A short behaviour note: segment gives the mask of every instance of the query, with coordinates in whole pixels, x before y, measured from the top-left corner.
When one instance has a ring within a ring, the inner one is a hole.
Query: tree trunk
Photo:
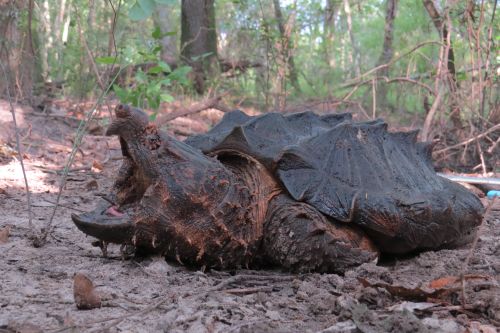
[[[178,38],[177,34],[173,35],[175,28],[175,20],[172,14],[172,5],[163,5],[157,4],[157,11],[153,17],[155,23],[159,28],[162,34],[171,33],[168,35],[164,36],[160,39],[161,51],[161,59],[166,63],[170,65],[176,64],[179,52],[178,51]]]
[[[203,93],[205,89],[205,83],[206,73],[210,72],[216,64],[217,54],[217,39],[215,21],[215,15],[214,0],[182,0],[181,13],[181,55],[183,60],[193,68],[194,78],[194,84],[198,93]]]
[[[292,31],[290,21],[285,27],[284,19],[282,14],[280,5],[279,0],[273,0],[275,15],[281,39],[281,53],[288,68],[290,81],[292,85],[297,92],[301,91],[298,81],[298,77],[292,53],[293,48],[293,44],[290,36]]]
[[[22,30],[19,20],[21,16],[21,11],[26,9],[27,2],[12,0],[0,2],[0,61],[1,65],[0,72],[0,96],[5,97],[9,97],[13,100],[31,100],[33,87],[34,63],[33,55],[29,38],[30,34],[26,31]]]
[[[387,0],[386,5],[385,30],[384,28],[384,39],[382,52],[379,58],[377,65],[378,66],[389,63],[388,62],[392,59],[394,51],[393,48],[393,44],[394,30],[393,32],[394,23],[397,7],[397,0]],[[383,80],[378,82],[377,91],[377,104],[383,108],[387,108],[387,86]],[[378,75],[384,77],[389,77],[389,67],[385,67],[378,71]]]
[[[52,37],[51,35],[52,31],[49,2],[46,0],[42,2],[39,2],[38,9],[39,28],[37,32],[38,38],[38,50],[37,54],[40,59],[40,68],[42,81],[46,82],[50,81],[49,72],[50,74],[49,63],[49,51],[52,45]]]
[[[435,6],[433,0],[423,0],[423,4],[435,26],[443,40],[444,44],[451,43],[451,32],[449,32],[444,20],[439,12]],[[447,65],[448,71],[454,83],[456,84],[456,77],[455,60],[454,55],[453,46],[451,46],[448,53]]]
[[[356,77],[360,75],[360,54],[359,50],[355,41],[352,25],[351,9],[350,8],[349,0],[344,0],[344,8],[346,15],[347,25],[349,36],[351,43],[352,51],[350,54],[350,60],[353,65],[352,77],[356,76]]]
[[[450,88],[451,93],[455,95],[458,85],[456,78],[456,73],[454,52],[451,37],[451,31],[449,31],[446,21],[436,8],[433,0],[423,0],[423,4],[440,35],[447,50],[447,69],[449,76],[448,84]],[[450,118],[456,129],[461,129],[462,127],[461,119],[460,115],[461,113],[459,105],[457,104],[455,96],[452,96],[451,109],[451,114]]]
[[[335,67],[336,63],[335,55],[333,53],[334,44],[335,40],[335,18],[338,12],[339,6],[338,2],[334,0],[327,0],[324,15],[325,15],[323,24],[324,24],[323,31],[324,29],[324,44],[325,60],[326,64],[333,68]]]
[[[60,0],[60,2],[58,5],[58,12],[56,17],[54,21],[54,25],[52,30],[54,33],[54,38],[55,40],[54,47],[56,51],[54,54],[56,63],[62,64],[64,59],[64,45],[65,23],[65,17],[70,15],[66,12],[69,5],[68,1],[64,0]],[[56,81],[62,81],[64,73],[64,66],[59,66],[56,76]]]

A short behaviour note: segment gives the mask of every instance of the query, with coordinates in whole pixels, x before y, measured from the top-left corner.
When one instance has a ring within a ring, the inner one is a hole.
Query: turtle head
[[[149,120],[147,114],[141,110],[130,106],[125,104],[120,104],[116,106],[115,111],[116,118],[113,121],[109,126],[106,132],[107,136],[117,135],[121,137],[128,137],[132,134],[136,135],[143,132],[149,124]]]
[[[81,231],[104,241],[115,243],[130,243],[136,228],[133,217],[148,188],[157,181],[158,173],[158,158],[155,152],[161,144],[160,136],[154,125],[149,123],[148,115],[141,110],[127,105],[119,104],[115,109],[116,116],[107,129],[106,135],[110,136],[115,135],[119,137],[123,160],[122,165],[118,172],[110,195],[100,202],[95,210],[87,213],[72,215],[72,220]]]

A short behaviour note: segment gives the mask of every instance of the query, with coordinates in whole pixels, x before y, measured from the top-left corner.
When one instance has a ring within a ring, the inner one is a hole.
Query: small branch
[[[500,137],[492,144],[493,145],[489,147],[487,151],[489,154],[493,154],[493,152],[499,144],[500,142]]]
[[[497,124],[486,131],[476,136],[456,144],[443,149],[439,150],[434,153],[439,154],[441,154],[450,150],[453,149],[460,147],[464,145],[467,145],[486,136],[490,133],[500,129],[500,124]]]
[[[47,237],[52,231],[53,227],[52,225],[60,200],[67,178],[68,174],[77,152],[79,151],[79,147],[88,129],[88,125],[92,119],[94,119],[99,105],[101,105],[104,98],[107,94],[122,71],[126,69],[127,65],[118,71],[109,84],[106,89],[103,90],[97,99],[90,111],[87,113],[86,118],[81,120],[74,139],[72,150],[66,162],[59,186],[54,208],[50,217],[40,237],[34,238],[33,244],[36,248],[41,247],[46,243]]]
[[[376,98],[376,78],[373,78],[372,81],[372,115],[372,119],[375,119],[376,115],[376,107],[377,103]]]
[[[356,78],[353,79],[353,82],[345,84],[338,88],[343,89],[358,85],[360,80],[369,75],[380,70],[388,67],[396,62],[402,58],[414,52],[420,48],[429,44],[444,45],[440,42],[436,41],[427,41],[418,44],[414,47],[408,51],[394,58],[390,61],[388,63],[377,66],[368,71],[361,75]]]
[[[433,95],[436,95],[434,91],[431,87],[426,84],[407,77],[398,77],[390,79],[384,76],[378,76],[371,79],[367,79],[358,83],[354,85],[354,88],[345,95],[342,99],[342,101],[346,101],[362,86],[368,84],[373,84],[373,80],[384,80],[387,84],[399,82],[404,82],[414,84],[425,89]],[[352,85],[347,85],[346,87],[352,87]]]
[[[82,32],[81,21],[80,16],[75,6],[75,10],[77,18],[77,24],[79,29],[80,39],[85,49],[91,66],[96,78],[98,84],[101,89],[105,91],[106,87],[102,81],[101,77],[97,68],[97,66],[94,60],[94,57],[87,43],[87,41],[85,37]]]
[[[442,90],[440,90],[438,94],[433,103],[431,108],[427,114],[425,119],[424,124],[421,135],[421,139],[422,141],[426,141],[430,138],[428,138],[433,119],[439,106],[441,98],[442,98]]]
[[[387,77],[383,77],[386,82],[386,83],[403,82],[411,83],[419,86],[425,89],[430,93],[433,95],[436,95],[434,90],[428,85],[419,81],[410,78],[404,77],[400,77],[389,79]]]

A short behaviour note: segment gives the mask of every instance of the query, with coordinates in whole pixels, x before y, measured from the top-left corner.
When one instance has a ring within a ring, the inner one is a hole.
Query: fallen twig
[[[442,149],[435,152],[437,154],[441,154],[455,148],[461,147],[461,146],[469,144],[486,136],[490,133],[500,129],[500,124],[496,124],[498,125],[493,126],[484,132],[478,135],[461,142],[451,146]]]
[[[260,287],[240,288],[226,289],[221,291],[223,292],[235,295],[247,295],[259,292],[268,292],[273,291],[273,287],[265,286],[260,286]]]
[[[42,170],[42,172],[57,174],[63,174],[65,171],[65,169],[51,169],[41,165],[38,165],[32,164],[32,166],[38,168]],[[92,168],[92,166],[83,166],[85,167],[80,167],[68,169],[66,172],[68,173],[82,171],[90,171]]]
[[[11,81],[9,73],[5,68],[4,64],[0,63],[6,82],[6,90],[11,113],[12,114],[13,122],[15,129],[16,145],[24,180],[27,198],[28,212],[28,224],[29,226],[28,237],[33,238],[35,234],[33,228],[33,224],[32,222],[33,216],[31,204],[31,195],[27,178],[24,164],[23,155],[21,149],[21,142],[15,114],[15,109],[13,105],[12,98],[9,85]]]
[[[136,316],[145,314],[157,308],[169,300],[169,298],[165,297],[160,301],[148,306],[143,309],[130,314],[126,314],[121,316],[108,318],[82,324],[75,324],[67,326],[55,330],[49,331],[52,333],[58,333],[67,331],[72,330],[78,328],[91,327],[95,325],[112,321],[110,324],[105,327],[96,329],[95,332],[102,331],[106,331],[110,328],[117,325],[122,321],[129,318]]]
[[[500,137],[488,148],[487,152],[490,154],[493,154],[493,152],[499,144],[500,142]]]
[[[220,109],[224,112],[230,111],[226,107],[218,105],[220,101],[227,93],[224,94],[220,95],[205,100],[200,102],[195,103],[185,108],[181,108],[173,112],[168,114],[160,115],[156,120],[156,125],[160,126],[176,118],[188,115],[195,113],[200,112],[207,109],[214,108]]]
[[[241,275],[236,275],[229,278],[221,282],[212,288],[208,289],[208,291],[220,291],[231,284],[248,280],[250,281],[254,280],[255,281],[289,281],[293,280],[293,276],[271,275],[264,276],[262,275],[257,275],[239,274]]]
[[[69,209],[77,211],[83,213],[87,212],[78,208],[72,207],[68,205],[66,205],[59,203],[59,206]],[[43,200],[47,202],[55,205],[57,203],[46,199]]]

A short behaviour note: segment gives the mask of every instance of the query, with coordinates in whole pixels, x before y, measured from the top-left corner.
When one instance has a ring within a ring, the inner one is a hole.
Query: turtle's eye
[[[118,104],[115,109],[115,113],[118,119],[119,118],[124,118],[129,115],[130,115],[130,107],[127,105],[122,104]]]

